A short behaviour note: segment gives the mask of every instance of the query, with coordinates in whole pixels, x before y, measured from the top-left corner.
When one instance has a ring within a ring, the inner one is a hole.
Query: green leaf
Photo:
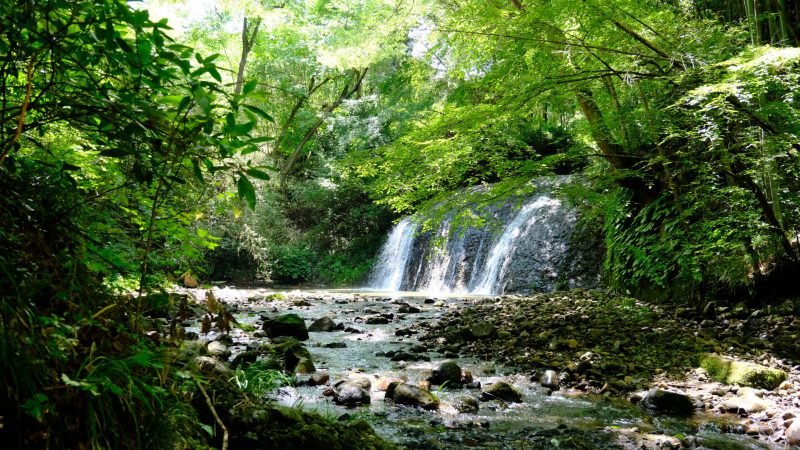
[[[237,184],[238,195],[240,199],[245,199],[252,211],[255,209],[256,199],[255,189],[251,182],[244,174],[240,174]]]
[[[253,128],[255,124],[254,122],[247,122],[245,123],[236,125],[233,129],[234,133],[237,135],[243,136],[248,134]]]
[[[251,80],[244,84],[242,91],[242,95],[247,95],[251,92],[256,88],[258,83],[257,80]]]
[[[254,138],[253,138],[248,141],[249,144],[255,144],[260,143],[269,142],[274,140],[274,137],[270,136],[262,136]]]
[[[193,173],[196,179],[202,183],[205,183],[201,168],[197,160],[192,160],[191,163],[192,163]]]
[[[217,82],[222,82],[222,78],[215,65],[210,65],[206,67],[208,72]]]
[[[269,174],[265,172],[255,168],[251,168],[246,171],[246,172],[249,176],[262,180],[269,180],[270,178]]]
[[[252,112],[256,114],[266,120],[271,122],[275,122],[271,115],[268,114],[268,113],[261,109],[255,106],[244,104],[246,105],[242,105],[243,107]]]

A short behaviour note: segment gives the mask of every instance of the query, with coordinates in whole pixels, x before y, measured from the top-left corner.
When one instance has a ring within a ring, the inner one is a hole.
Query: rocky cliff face
[[[567,180],[563,178],[539,182],[534,193],[524,198],[515,198],[473,212],[485,219],[485,226],[457,228],[451,226],[452,214],[444,218],[437,230],[419,233],[394,233],[392,237],[412,241],[387,242],[387,246],[409,249],[405,255],[394,255],[386,251],[382,253],[370,284],[373,289],[397,289],[397,282],[389,286],[384,274],[391,270],[403,272],[399,290],[491,294],[545,292],[574,287],[595,287],[599,286],[603,252],[601,241],[584,231],[576,230],[578,212],[559,199],[556,188]],[[421,219],[414,217],[403,221],[417,222]],[[408,223],[401,222],[398,226],[408,227]]]

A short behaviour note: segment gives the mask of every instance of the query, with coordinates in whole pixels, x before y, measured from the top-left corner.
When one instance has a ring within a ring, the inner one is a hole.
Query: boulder
[[[224,343],[217,341],[210,341],[207,346],[207,351],[208,355],[218,358],[222,360],[227,360],[230,356],[232,352]]]
[[[738,361],[715,354],[708,354],[700,361],[700,366],[707,371],[711,378],[715,381],[727,384],[771,390],[775,389],[788,378],[787,372],[777,369],[769,368],[760,364]]]
[[[749,388],[742,388],[737,392],[737,396],[726,400],[719,406],[722,411],[734,413],[742,415],[747,415],[764,411],[770,408],[771,404],[767,401],[759,397],[753,389]]]
[[[376,325],[383,324],[387,324],[390,322],[388,318],[381,315],[373,315],[375,316],[370,316],[365,319],[365,323],[368,324]]]
[[[792,445],[800,445],[800,421],[795,421],[786,429],[785,433],[785,437],[787,444]]]
[[[330,379],[329,374],[325,373],[318,373],[311,375],[307,382],[307,386],[319,386],[327,384]]]
[[[676,415],[691,415],[695,408],[692,400],[687,394],[654,388],[649,391],[641,400],[640,405],[653,412]]]
[[[505,402],[517,403],[521,402],[522,394],[517,388],[507,382],[501,380],[495,383],[486,386],[479,396],[482,401],[501,400]]]
[[[192,362],[193,366],[202,374],[207,377],[214,376],[220,376],[227,377],[231,376],[232,372],[231,370],[218,360],[212,357],[206,356],[196,356]]]
[[[467,396],[462,396],[455,399],[452,404],[455,409],[461,413],[465,413],[474,414],[478,412],[479,408],[479,403],[475,398]]]
[[[285,314],[274,319],[265,321],[263,328],[267,333],[270,338],[281,336],[286,336],[295,338],[299,340],[306,340],[309,338],[308,331],[304,320],[299,316],[295,314]]]
[[[439,405],[439,399],[428,391],[409,384],[397,382],[391,382],[387,388],[385,398],[392,401],[397,404],[419,407],[423,409],[430,410],[438,409]]]
[[[337,383],[334,392],[334,402],[337,404],[352,407],[369,404],[371,401],[370,393],[357,383],[348,381]]]
[[[325,316],[314,321],[308,328],[308,332],[330,332],[343,329],[343,326],[335,323],[332,318]]]
[[[283,367],[286,372],[291,373],[297,372],[302,373],[313,373],[315,369],[313,364],[313,360],[308,350],[300,342],[295,339],[289,338],[282,341],[277,344],[270,347],[277,360],[281,362]]]
[[[558,373],[553,370],[546,370],[539,378],[539,384],[546,388],[553,390],[558,390],[560,385]]]
[[[495,328],[493,324],[488,322],[479,322],[481,323],[474,324],[465,330],[464,334],[466,338],[474,339],[476,340],[480,339],[489,338],[495,332]]]
[[[432,375],[427,379],[432,385],[460,386],[462,381],[462,369],[456,362],[449,360],[440,364],[437,368],[432,371]]]

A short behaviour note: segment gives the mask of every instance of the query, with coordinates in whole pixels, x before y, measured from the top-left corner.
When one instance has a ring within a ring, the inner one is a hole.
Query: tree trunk
[[[234,86],[234,94],[239,94],[241,93],[244,81],[244,75],[248,57],[254,45],[261,23],[261,19],[257,18],[251,23],[248,22],[248,18],[245,16],[243,20],[242,39],[242,53],[238,67],[237,76]]]
[[[350,81],[347,82],[339,96],[333,103],[323,110],[323,113],[306,132],[301,140],[295,148],[289,159],[284,166],[281,172],[281,186],[285,186],[289,174],[298,160],[307,144],[313,137],[319,128],[324,122],[326,115],[334,111],[345,100],[351,97],[360,90],[361,85],[368,69],[360,70],[354,68],[354,84],[350,87]]]

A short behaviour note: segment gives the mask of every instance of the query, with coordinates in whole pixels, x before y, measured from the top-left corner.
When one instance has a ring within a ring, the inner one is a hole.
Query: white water
[[[463,238],[454,239],[450,235],[450,221],[446,219],[432,237],[435,241],[445,241],[445,245],[432,246],[431,253],[415,256],[416,225],[409,219],[404,219],[396,225],[380,253],[377,264],[372,274],[369,289],[393,291],[404,289],[440,294],[451,293],[468,293],[484,295],[501,294],[507,281],[507,268],[520,243],[530,239],[542,240],[544,231],[539,228],[546,227],[551,214],[560,208],[561,204],[559,200],[546,195],[540,195],[523,206],[504,227],[501,234],[493,238],[489,235],[481,238],[476,252],[467,254]],[[545,263],[554,249],[553,243],[545,241],[537,245],[534,258]]]
[[[409,261],[415,232],[417,227],[407,218],[400,221],[394,228],[386,243],[384,245],[378,258],[378,262],[373,272],[372,282],[370,284],[370,289],[396,291],[401,289],[404,277]]]
[[[509,262],[519,238],[526,235],[526,231],[541,218],[540,210],[547,207],[560,206],[560,201],[546,196],[538,197],[534,202],[524,205],[514,218],[505,228],[498,240],[494,244],[484,265],[481,270],[477,271],[478,277],[470,292],[475,294],[488,295],[500,293],[500,284],[502,280],[502,276]]]

